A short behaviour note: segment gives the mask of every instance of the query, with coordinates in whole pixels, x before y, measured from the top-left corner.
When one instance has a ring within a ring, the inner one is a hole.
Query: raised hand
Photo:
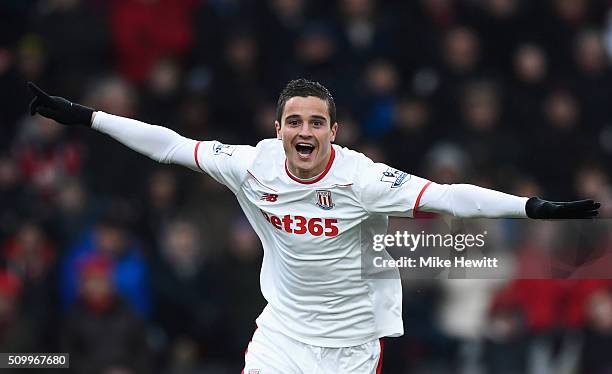
[[[94,109],[75,103],[69,101],[64,98],[56,96],[50,96],[32,82],[28,82],[28,87],[35,96],[30,103],[29,109],[32,116],[37,113],[43,116],[54,120],[65,125],[76,125],[91,126],[92,116]]]
[[[529,218],[542,219],[571,219],[590,218],[598,215],[598,210],[601,204],[589,199],[565,202],[555,202],[549,201],[536,197],[531,197],[526,204],[526,213]]]

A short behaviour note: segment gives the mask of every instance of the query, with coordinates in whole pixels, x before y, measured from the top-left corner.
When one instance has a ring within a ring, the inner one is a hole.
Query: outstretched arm
[[[130,148],[159,162],[179,164],[198,171],[194,152],[197,142],[184,137],[165,127],[147,124],[139,121],[96,111],[94,109],[71,102],[63,98],[49,95],[30,82],[28,86],[35,96],[30,105],[30,115],[37,113],[66,125],[78,125],[87,126],[109,135]]]
[[[94,112],[94,118],[91,127],[96,130],[109,135],[123,144],[136,151],[145,155],[158,162],[165,163],[172,163],[185,166],[197,171],[198,167],[195,162],[194,151],[196,147],[197,141],[183,137],[174,131],[164,127],[145,123],[135,120],[109,114],[102,112]]]
[[[554,219],[589,218],[597,215],[600,204],[590,200],[584,200],[565,202],[552,202],[536,197],[529,198],[516,196],[472,185],[464,184],[438,185],[440,184],[430,183],[423,188],[417,210],[447,214],[459,217],[472,218],[480,217],[495,218],[519,218]]]

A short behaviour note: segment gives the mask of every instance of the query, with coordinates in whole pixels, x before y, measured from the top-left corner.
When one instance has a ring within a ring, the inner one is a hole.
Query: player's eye
[[[299,125],[299,121],[297,120],[291,120],[287,123],[292,126],[297,126]]]
[[[317,127],[322,126],[322,122],[320,121],[315,121],[314,120],[313,125]]]

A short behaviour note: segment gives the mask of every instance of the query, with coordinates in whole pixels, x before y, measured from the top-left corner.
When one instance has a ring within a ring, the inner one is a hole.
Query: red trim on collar
[[[299,183],[304,184],[312,184],[317,182],[324,178],[328,173],[331,168],[335,158],[335,151],[333,145],[331,147],[331,153],[330,158],[328,162],[324,171],[316,178],[312,180],[305,181],[298,178],[294,176],[289,172],[288,167],[287,158],[285,161],[285,170],[287,175],[293,180]]]

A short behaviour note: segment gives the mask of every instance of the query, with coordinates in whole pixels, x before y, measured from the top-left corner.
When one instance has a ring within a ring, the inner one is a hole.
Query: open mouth
[[[295,147],[299,155],[303,157],[307,157],[314,151],[315,147],[314,145],[306,143],[297,143]]]

